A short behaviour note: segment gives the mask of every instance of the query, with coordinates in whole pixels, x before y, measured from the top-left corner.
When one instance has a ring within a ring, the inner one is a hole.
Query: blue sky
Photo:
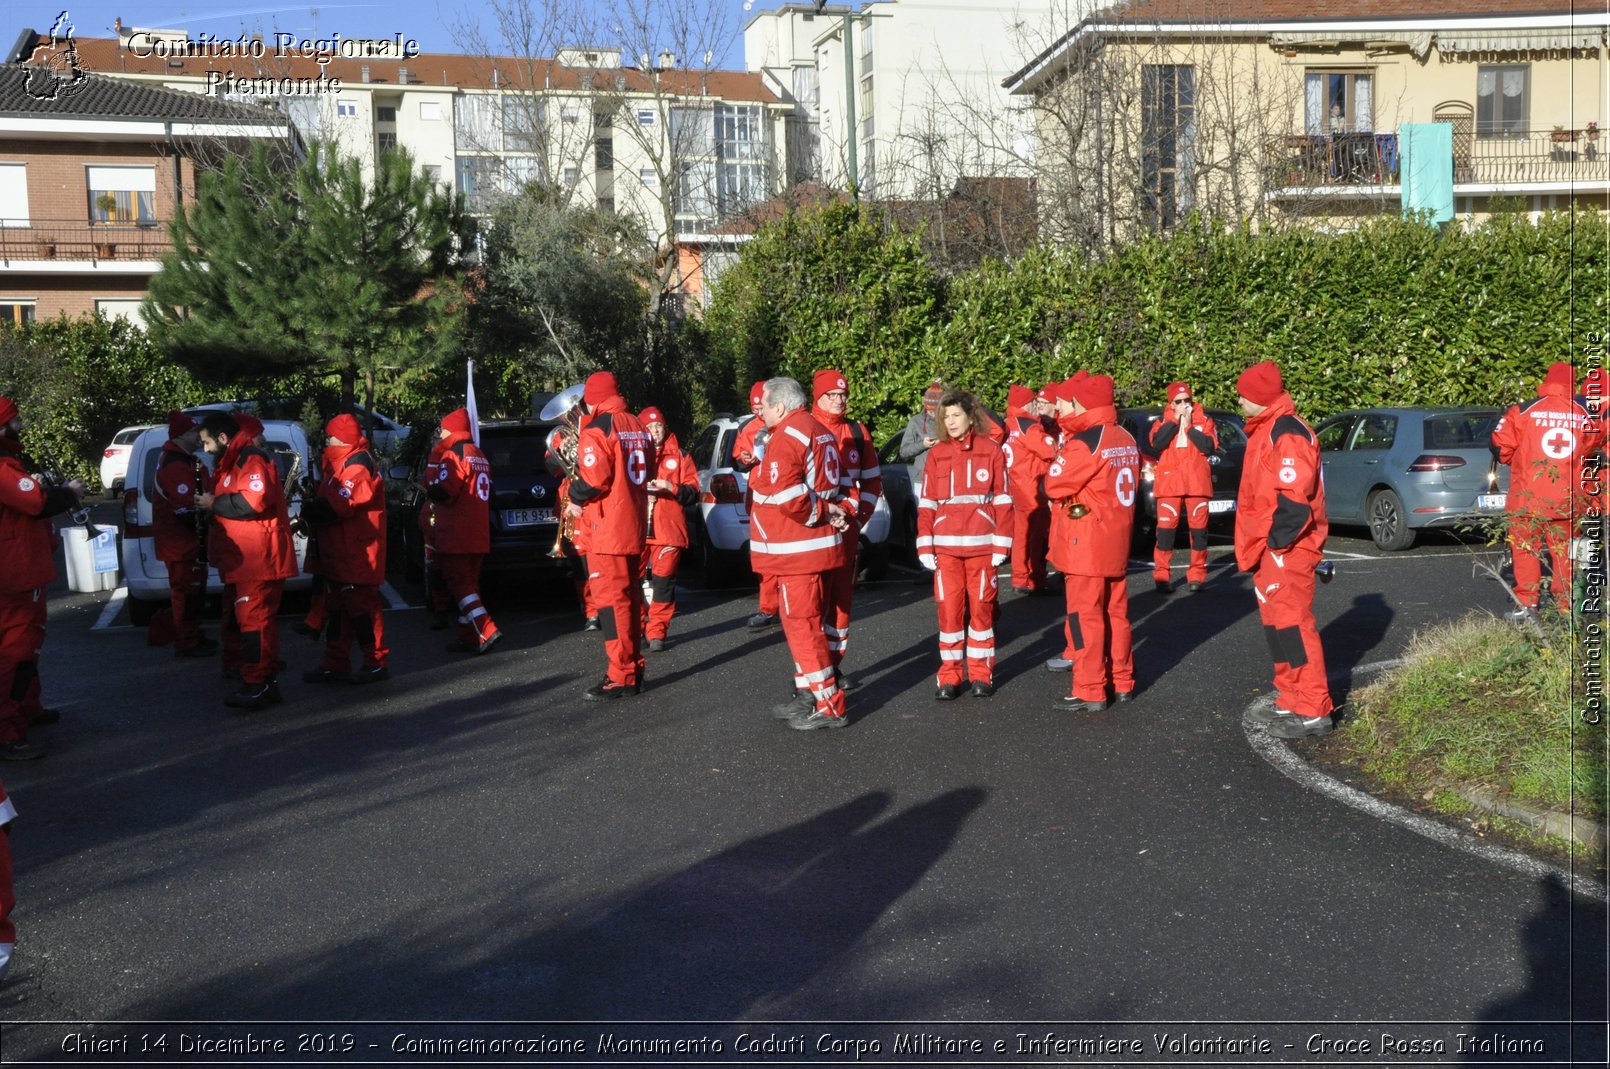
[[[421,50],[429,52],[463,52],[453,28],[460,19],[483,19],[489,37],[494,32],[485,0],[388,0],[384,4],[347,1],[307,4],[275,4],[273,0],[207,3],[203,0],[78,0],[20,0],[10,7],[10,24],[0,27],[7,46],[24,26],[46,33],[65,5],[78,37],[112,37],[114,19],[121,17],[125,27],[171,28],[234,37],[244,32],[291,33],[301,37],[339,35],[351,38],[390,37],[399,33],[418,42]],[[669,4],[723,7],[736,36],[726,55],[717,57],[715,66],[735,70],[743,66],[741,27],[751,14],[743,9],[744,0],[655,0]],[[781,0],[752,0],[754,10],[778,7]]]

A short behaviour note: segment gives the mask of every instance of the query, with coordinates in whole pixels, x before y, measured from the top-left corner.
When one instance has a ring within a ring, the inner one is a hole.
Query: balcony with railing
[[[172,248],[165,221],[135,223],[70,221],[43,219],[16,226],[12,220],[0,220],[0,265],[15,270],[20,267],[54,271],[79,269],[92,270],[104,265],[146,263],[158,260]]]
[[[1601,144],[1598,127],[1508,133],[1503,136],[1475,137],[1465,125],[1454,124],[1453,153],[1455,186],[1485,186],[1520,190],[1540,186],[1610,184],[1610,152]],[[1401,157],[1398,133],[1347,132],[1330,135],[1290,135],[1270,146],[1273,186],[1289,193],[1308,193],[1319,190],[1344,194],[1350,189],[1401,185]]]

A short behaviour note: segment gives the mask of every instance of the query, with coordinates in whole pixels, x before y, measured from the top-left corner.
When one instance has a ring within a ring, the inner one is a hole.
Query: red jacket
[[[46,586],[56,578],[51,517],[71,509],[77,502],[75,495],[65,488],[48,489],[34,472],[35,466],[20,451],[15,439],[0,438],[0,592],[17,592]]]
[[[1491,437],[1500,461],[1511,467],[1506,511],[1551,519],[1583,516],[1593,496],[1583,491],[1602,483],[1603,475],[1584,462],[1606,443],[1602,418],[1592,418],[1581,399],[1568,396],[1566,389],[1544,383],[1538,387],[1538,397],[1524,405],[1512,406],[1496,426]]]
[[[941,439],[928,453],[918,500],[916,548],[919,554],[941,554],[959,557],[983,557],[1010,554],[1012,542],[1012,499],[1008,492],[1005,455],[1002,447],[989,438],[970,432],[963,439]]]
[[[486,554],[490,548],[490,501],[492,489],[492,472],[486,457],[468,433],[456,433],[438,441],[432,450],[422,479],[426,500],[420,515],[428,543],[435,552],[450,554]]]
[[[697,503],[700,497],[695,463],[682,452],[675,434],[668,434],[658,452],[656,478],[670,483],[677,488],[671,493],[655,490],[648,492],[655,501],[647,535],[647,544],[659,546],[673,546],[685,548],[690,544],[684,507]]]
[[[237,436],[229,445],[215,472],[213,514],[209,540],[209,559],[225,583],[285,579],[297,575],[298,568],[290,531],[286,502],[276,464],[269,453]]]
[[[743,461],[742,457],[747,453],[757,461],[764,455],[765,422],[757,416],[751,416],[741,423],[736,433],[732,452],[734,469],[740,472],[748,472],[754,464]]]
[[[200,547],[197,528],[197,515],[194,504],[195,495],[207,491],[210,474],[201,459],[171,440],[164,444],[158,458],[152,498],[154,546],[158,559],[164,561],[187,561],[197,559]]]
[[[870,434],[864,424],[822,411],[819,407],[810,414],[835,437],[839,466],[839,481],[846,507],[852,506],[858,526],[864,527],[871,517],[882,494],[881,468]]]
[[[1282,393],[1262,413],[1247,420],[1246,429],[1248,439],[1238,497],[1235,531],[1236,560],[1243,571],[1254,571],[1266,550],[1289,551],[1295,549],[1321,554],[1328,534],[1321,456],[1313,430],[1296,415],[1290,395]]]
[[[375,587],[384,582],[386,545],[386,518],[384,482],[366,440],[358,444],[326,447],[321,461],[327,477],[319,483],[314,498],[303,507],[302,515],[317,527],[320,562],[319,574],[334,582]]]
[[[613,396],[600,403],[584,421],[578,438],[577,473],[569,488],[571,500],[585,509],[578,523],[588,555],[639,556],[646,546],[647,474],[656,467],[656,451],[651,437],[620,396]]]
[[[1154,466],[1154,494],[1156,498],[1213,497],[1210,457],[1217,451],[1219,443],[1215,423],[1198,403],[1193,407],[1184,431],[1168,410],[1153,424],[1150,433],[1150,446],[1159,454]]]
[[[845,564],[853,557],[854,544],[849,534],[832,528],[826,502],[838,500],[843,492],[834,476],[838,469],[836,438],[805,409],[793,411],[772,428],[764,460],[750,472],[751,511],[750,516],[751,566],[762,575],[787,575],[829,571]]]
[[[1118,424],[1115,407],[1103,406],[1061,419],[1064,435],[1061,450],[1046,474],[1045,491],[1051,502],[1050,560],[1061,572],[1073,575],[1119,577],[1126,573],[1139,480],[1140,456],[1134,438]],[[1066,506],[1073,503],[1084,506],[1085,516],[1069,517]]]
[[[1040,419],[1020,414],[1007,416],[1012,429],[1003,447],[1007,472],[1007,483],[1014,510],[1033,511],[1046,505],[1043,481],[1051,459],[1055,457],[1057,437]],[[1028,441],[1032,439],[1037,448],[1028,448]]]

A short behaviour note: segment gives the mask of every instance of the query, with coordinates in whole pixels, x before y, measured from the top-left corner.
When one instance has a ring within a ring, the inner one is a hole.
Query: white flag
[[[472,439],[476,445],[480,447],[478,410],[473,379],[474,367],[473,359],[468,359],[467,365],[466,409],[471,430]]]

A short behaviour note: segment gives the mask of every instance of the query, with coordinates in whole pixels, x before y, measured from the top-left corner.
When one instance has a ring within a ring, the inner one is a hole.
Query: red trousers
[[[196,648],[203,638],[200,623],[204,609],[207,566],[193,559],[165,562],[169,578],[172,625],[175,630],[176,649],[183,651]]]
[[[350,585],[331,580],[326,586],[323,602],[326,642],[323,667],[339,672],[350,670],[350,651],[355,640],[362,654],[362,668],[377,668],[386,665],[389,653],[383,638],[382,602],[378,585]]]
[[[824,615],[827,610],[826,577],[822,572],[780,576],[776,578],[782,629],[793,661],[796,688],[811,690],[817,712],[841,718],[845,711],[844,696],[838,686],[824,624]]]
[[[1209,499],[1204,497],[1174,497],[1157,499],[1156,547],[1154,551],[1154,580],[1167,583],[1171,577],[1171,565],[1178,529],[1183,518],[1189,530],[1189,562],[1186,575],[1187,582],[1201,583],[1206,581],[1208,539]]]
[[[649,586],[644,635],[647,639],[665,639],[676,610],[675,594],[677,573],[683,547],[650,545],[644,561],[644,578]]]
[[[440,567],[443,582],[457,614],[459,641],[468,644],[479,643],[492,635],[498,629],[482,603],[478,590],[479,577],[484,554],[446,554],[438,553],[435,558]]]
[[[998,605],[998,580],[989,556],[962,557],[939,552],[934,582],[938,617],[940,665],[937,680],[939,685],[959,685],[968,680],[977,683],[991,683],[995,653],[994,627]]]
[[[23,738],[30,722],[42,712],[38,660],[45,636],[47,612],[45,587],[0,594],[0,743]]]
[[[1109,683],[1116,692],[1129,692],[1135,688],[1128,604],[1127,576],[1109,577],[1067,574],[1064,578],[1067,612],[1065,625],[1073,662],[1072,697],[1088,701],[1106,701]]]
[[[644,605],[641,585],[642,559],[640,555],[619,555],[591,553],[587,556],[589,567],[589,588],[598,605],[600,621],[608,663],[607,678],[618,686],[632,686],[643,681],[646,664],[641,651],[642,623]]]
[[[1522,603],[1533,608],[1539,607],[1542,575],[1542,554],[1547,551],[1552,565],[1551,587],[1555,602],[1562,612],[1570,613],[1574,567],[1574,562],[1570,553],[1570,542],[1573,526],[1568,518],[1551,519],[1511,514],[1510,532],[1516,593]]]
[[[225,669],[238,669],[243,683],[258,685],[269,681],[285,668],[285,663],[279,659],[279,644],[276,617],[283,592],[284,580],[244,580],[237,583],[225,584],[223,597],[225,605],[221,631],[223,643],[223,665]]]
[[[847,648],[855,577],[858,565],[853,556],[848,563],[823,574],[825,607],[822,619],[824,631],[832,664],[837,667],[841,662]]]
[[[775,617],[779,613],[778,594],[778,581],[776,576],[770,575],[761,575],[760,580],[757,612]]]
[[[1307,718],[1329,715],[1334,710],[1327,680],[1324,655],[1312,609],[1315,587],[1314,568],[1322,557],[1315,551],[1293,550],[1282,554],[1266,549],[1254,573],[1254,590],[1274,666],[1274,680],[1277,707]]]
[[[1047,586],[1047,557],[1049,545],[1050,511],[1046,504],[1042,503],[1033,509],[1013,509],[1014,533],[1011,561],[1011,581],[1014,588],[1040,590]]]

